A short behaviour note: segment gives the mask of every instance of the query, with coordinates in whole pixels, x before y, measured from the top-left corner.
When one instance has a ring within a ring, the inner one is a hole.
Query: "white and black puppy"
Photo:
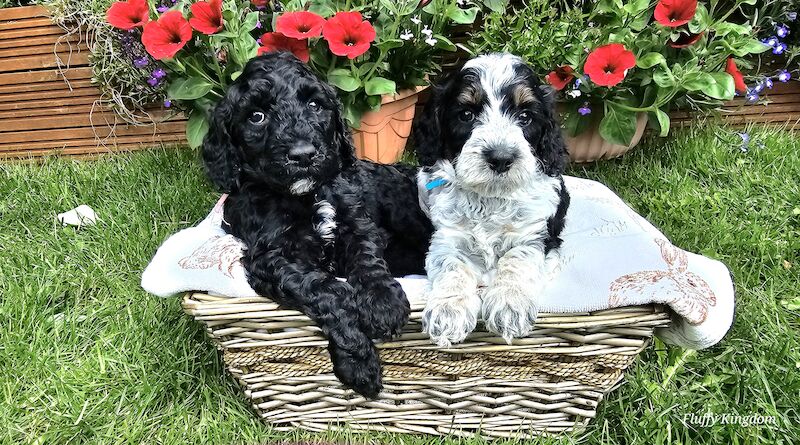
[[[423,328],[437,344],[445,347],[462,341],[475,327],[479,317],[483,319],[487,328],[510,342],[512,338],[527,335],[536,319],[539,295],[555,262],[570,199],[561,176],[566,161],[566,150],[553,106],[552,89],[541,85],[532,69],[518,57],[507,54],[492,54],[470,60],[464,67],[435,86],[430,100],[415,126],[414,139],[420,161],[425,166],[417,178],[436,230],[426,260],[429,281],[428,302],[423,314]]]

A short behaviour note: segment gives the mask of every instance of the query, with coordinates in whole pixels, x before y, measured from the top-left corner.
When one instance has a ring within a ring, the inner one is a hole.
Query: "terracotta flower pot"
[[[402,90],[395,95],[383,95],[380,110],[364,114],[361,121],[360,128],[352,130],[356,150],[356,154],[359,158],[366,159],[381,163],[392,163],[399,160],[404,150],[411,128],[419,95],[426,87],[422,86],[415,89]]]
[[[647,124],[648,118],[647,113],[639,113],[637,116],[637,126],[636,131],[629,145],[619,145],[610,143],[602,138],[599,131],[599,123],[597,123],[590,128],[575,137],[566,137],[566,143],[570,158],[573,162],[582,163],[591,162],[603,159],[610,159],[618,157],[622,155],[638,144],[641,139]]]

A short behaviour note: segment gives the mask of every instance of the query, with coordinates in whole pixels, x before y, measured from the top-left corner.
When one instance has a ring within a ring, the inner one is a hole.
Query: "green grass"
[[[384,442],[410,444],[437,442],[428,437],[384,434],[278,434],[257,420],[223,371],[216,353],[199,326],[182,314],[178,299],[163,300],[146,294],[139,287],[140,274],[158,246],[169,234],[200,221],[217,199],[204,178],[194,152],[186,150],[155,150],[144,153],[114,156],[98,162],[49,161],[42,165],[0,165],[0,424],[0,443],[64,444],[69,443],[258,444],[290,439]],[[633,444],[698,443],[800,443],[800,296],[800,140],[788,133],[755,130],[749,153],[739,152],[739,137],[727,130],[715,128],[682,132],[665,142],[651,139],[621,160],[572,169],[570,174],[604,181],[683,248],[721,259],[732,269],[738,288],[738,312],[732,332],[718,347],[694,353],[656,343],[628,373],[627,383],[606,398],[587,430],[541,443]],[[682,422],[686,414],[707,412],[777,416],[777,425],[744,428],[736,425],[692,426]],[[54,223],[55,214],[82,204],[89,204],[99,213],[99,225],[78,230]],[[448,439],[447,443],[482,443],[478,440]]]

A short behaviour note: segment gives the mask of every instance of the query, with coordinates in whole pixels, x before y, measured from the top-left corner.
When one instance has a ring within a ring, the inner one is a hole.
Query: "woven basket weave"
[[[599,400],[622,379],[624,371],[647,344],[655,328],[669,325],[668,314],[658,306],[633,307],[579,314],[540,314],[533,332],[510,345],[479,327],[464,343],[445,349],[434,346],[421,331],[421,306],[413,304],[410,322],[399,340],[378,344],[383,365],[384,390],[378,400],[368,400],[341,386],[333,374],[324,339],[318,327],[300,312],[283,309],[269,299],[261,297],[230,298],[188,293],[182,302],[185,312],[204,324],[210,337],[221,352],[227,369],[242,385],[246,396],[260,416],[280,430],[299,428],[318,431],[340,428],[440,435],[482,435],[488,437],[525,437],[567,431],[593,419]]]

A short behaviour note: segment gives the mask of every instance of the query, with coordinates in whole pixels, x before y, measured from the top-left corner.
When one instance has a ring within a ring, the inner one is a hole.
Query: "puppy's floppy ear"
[[[334,146],[338,149],[343,169],[348,168],[356,162],[355,152],[355,148],[349,126],[343,116],[343,106],[332,86],[322,82],[327,96],[335,106],[334,115],[332,119],[332,124],[334,127]]]
[[[432,86],[430,96],[421,113],[415,120],[412,130],[412,142],[421,165],[431,166],[444,157],[442,138],[442,109],[445,95],[453,83],[454,75],[451,73]]]
[[[229,133],[229,128],[232,123],[233,115],[233,106],[230,95],[235,94],[233,86],[228,94],[215,107],[210,114],[209,131],[204,140],[202,151],[202,155],[207,175],[219,190],[226,193],[233,191],[238,185],[240,166],[236,149]]]
[[[565,168],[567,156],[567,151],[555,106],[555,90],[548,85],[539,85],[537,89],[540,94],[538,95],[542,103],[543,114],[542,135],[539,144],[535,149],[537,158],[542,162],[545,174],[552,176],[556,176],[562,173]]]

